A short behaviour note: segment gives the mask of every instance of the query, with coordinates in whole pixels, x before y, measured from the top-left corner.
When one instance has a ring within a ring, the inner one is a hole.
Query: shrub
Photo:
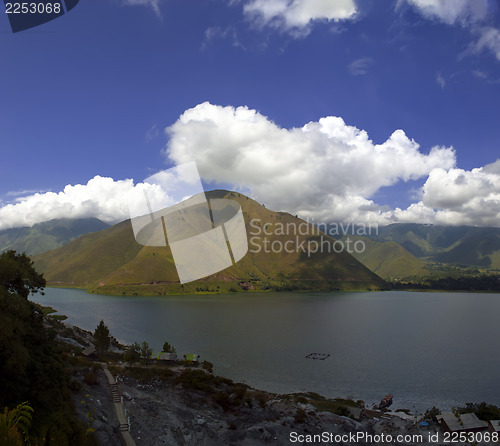
[[[81,382],[78,380],[73,379],[73,380],[70,381],[68,386],[71,391],[75,393],[77,393],[81,390],[82,386]]]
[[[83,379],[85,383],[92,386],[97,384],[97,381],[98,379],[96,371],[93,369],[89,369],[85,374]]]
[[[296,422],[301,424],[304,423],[307,417],[307,414],[304,409],[298,408],[294,416],[294,418]]]
[[[203,361],[201,365],[203,369],[204,369],[210,373],[213,373],[213,364],[207,361]]]

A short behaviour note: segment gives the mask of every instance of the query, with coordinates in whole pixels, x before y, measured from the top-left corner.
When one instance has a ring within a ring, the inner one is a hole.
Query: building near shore
[[[95,355],[96,351],[94,346],[92,345],[88,346],[90,347],[85,348],[82,352],[83,355],[87,357],[89,357]]]
[[[160,352],[158,356],[158,360],[169,361],[176,361],[177,359],[177,355],[176,353],[168,352]]]
[[[449,432],[477,432],[484,431],[488,430],[488,422],[477,419],[477,416],[473,413],[460,414],[458,418],[454,413],[442,413],[436,417],[444,431]]]
[[[494,433],[496,433],[495,432],[500,434],[500,420],[491,420],[489,421],[488,422],[488,428],[489,432]]]

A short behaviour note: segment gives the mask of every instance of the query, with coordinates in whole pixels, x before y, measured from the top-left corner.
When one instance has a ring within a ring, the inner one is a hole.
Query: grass
[[[310,404],[319,412],[329,412],[338,415],[351,417],[350,408],[357,408],[364,407],[364,402],[360,400],[356,401],[348,399],[343,399],[339,398],[335,399],[328,399],[317,393],[313,392],[304,393],[285,395],[284,398],[294,401],[295,403]]]

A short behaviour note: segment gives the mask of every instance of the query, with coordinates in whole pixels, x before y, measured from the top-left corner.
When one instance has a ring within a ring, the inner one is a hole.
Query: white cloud
[[[459,23],[463,25],[471,24],[483,21],[486,17],[488,13],[488,0],[407,0],[407,2],[413,6],[424,16],[431,19],[436,19],[450,25]]]
[[[226,184],[245,192],[272,209],[283,210],[318,219],[390,222],[399,217],[392,212],[381,208],[370,199],[381,187],[394,185],[398,182],[427,177],[435,168],[452,169],[455,165],[455,155],[452,148],[435,147],[427,154],[422,153],[418,144],[407,137],[403,130],[396,130],[383,144],[374,144],[364,131],[348,125],[339,117],[329,116],[307,124],[300,128],[283,129],[256,111],[245,107],[225,107],[204,103],[184,112],[175,124],[167,128],[170,139],[166,152],[169,158],[177,164],[196,160],[203,179],[214,184]]]
[[[19,198],[13,203],[0,207],[0,230],[13,227],[28,226],[56,218],[73,218],[96,217],[108,223],[115,223],[129,218],[128,202],[129,198],[142,200],[146,189],[152,206],[165,199],[165,196],[157,186],[141,183],[134,186],[133,181],[129,179],[116,181],[111,178],[96,176],[86,184],[68,185],[62,191],[57,193],[53,192],[39,193]]]
[[[459,24],[468,29],[475,36],[479,36],[461,56],[472,53],[478,53],[486,49],[492,52],[499,61],[500,59],[500,29],[485,25],[490,17],[493,6],[489,5],[488,0],[399,0],[397,4],[397,9],[405,1],[416,9],[420,14],[428,19],[434,19],[449,25],[454,25]]]
[[[155,123],[146,133],[145,138],[146,142],[149,142],[158,137],[159,133],[159,130],[157,125]]]
[[[442,73],[437,73],[436,77],[436,81],[442,89],[444,88],[446,84],[446,80],[444,78],[441,74]]]
[[[421,190],[422,196],[420,201],[411,205],[405,210],[397,209],[380,215],[388,221],[429,223],[445,225],[457,225],[500,226],[500,159],[496,162],[470,171],[456,168],[449,169],[437,168],[433,169]]]
[[[162,16],[160,9],[160,4],[162,0],[124,0],[124,4],[126,5],[135,6],[139,5],[146,6],[152,8],[156,15],[157,15],[161,20]]]
[[[328,116],[298,128],[282,128],[258,112],[247,107],[222,107],[205,102],[185,111],[166,131],[170,137],[165,153],[175,164],[196,161],[203,180],[215,186],[230,187],[247,194],[274,210],[282,210],[320,221],[343,221],[386,224],[396,222],[414,222],[438,224],[500,226],[500,161],[468,171],[456,167],[454,148],[435,146],[427,154],[401,130],[396,130],[381,144],[374,143],[365,131],[348,125],[340,117]],[[22,226],[61,217],[77,218],[94,216],[111,224],[128,218],[128,197],[143,200],[145,190],[153,207],[169,198],[156,186],[142,183],[134,186],[133,180],[118,180],[96,176],[86,184],[68,185],[60,192],[38,193],[16,199],[15,203],[0,206],[0,229]],[[413,191],[413,199],[418,200],[406,209],[383,207],[371,199],[381,188],[396,185],[400,182],[424,178],[425,182],[420,191]]]
[[[205,36],[204,40],[202,44],[202,49],[205,49],[216,40],[222,40],[229,39],[233,47],[239,47],[243,49],[245,48],[238,39],[238,35],[236,30],[233,26],[229,26],[225,28],[214,26],[215,27],[210,27],[205,30]]]
[[[368,69],[374,62],[375,61],[371,58],[367,57],[364,58],[356,59],[348,65],[348,70],[352,75],[356,76],[363,75],[367,74],[368,70]]]
[[[299,34],[307,34],[309,25],[314,21],[320,20],[337,22],[343,20],[352,19],[357,13],[356,5],[354,0],[337,0],[335,1],[327,0],[249,0],[244,4],[244,12],[249,17],[259,26],[263,26],[267,25],[284,30],[297,32],[299,29]]]
[[[499,61],[500,59],[500,30],[490,27],[484,27],[477,30],[477,32],[480,36],[476,43],[473,46],[473,50],[476,52],[480,52],[486,49],[491,51]]]

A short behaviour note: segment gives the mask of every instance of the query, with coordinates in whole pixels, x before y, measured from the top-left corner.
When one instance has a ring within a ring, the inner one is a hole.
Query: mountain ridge
[[[83,218],[79,219],[59,218],[35,224],[30,227],[23,227],[0,230],[0,252],[8,250],[14,250],[20,252],[25,252],[29,255],[35,255],[59,247],[84,234],[101,230],[110,226],[96,218]]]
[[[135,294],[179,294],[201,292],[225,292],[247,290],[286,290],[379,289],[385,287],[385,282],[379,277],[346,252],[317,252],[311,255],[302,251],[292,252],[254,252],[256,243],[265,241],[261,238],[265,231],[257,235],[256,220],[268,232],[272,224],[282,223],[290,226],[306,223],[310,232],[306,235],[295,235],[274,233],[266,236],[268,242],[283,246],[287,241],[297,243],[297,246],[324,240],[329,244],[335,241],[321,233],[310,224],[288,213],[271,211],[250,198],[235,192],[218,190],[207,192],[208,199],[226,198],[237,201],[242,207],[249,243],[249,251],[242,260],[228,268],[201,280],[184,284],[179,282],[170,247],[159,247],[141,246],[134,239],[130,219],[99,232],[84,235],[60,248],[35,256],[35,265],[46,277],[49,285],[67,286],[84,288],[93,293],[126,295]]]

